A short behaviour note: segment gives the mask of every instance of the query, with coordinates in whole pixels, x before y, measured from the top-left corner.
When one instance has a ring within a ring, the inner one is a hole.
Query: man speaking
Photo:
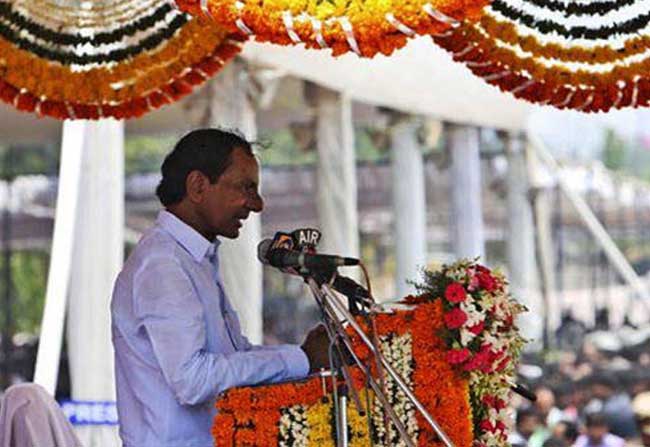
[[[232,387],[297,379],[328,365],[326,333],[320,328],[309,333],[303,345],[254,346],[242,335],[238,318],[231,305],[220,275],[218,250],[220,242],[218,237],[237,238],[243,221],[253,212],[262,212],[263,201],[259,193],[260,167],[249,142],[236,134],[215,129],[199,129],[191,132],[181,139],[162,164],[162,178],[156,193],[165,209],[161,211],[154,226],[145,233],[126,262],[115,283],[111,306],[120,435],[126,447],[211,447],[213,443],[210,429],[215,412],[214,401],[218,394]],[[232,296],[240,300],[246,300],[231,289]]]

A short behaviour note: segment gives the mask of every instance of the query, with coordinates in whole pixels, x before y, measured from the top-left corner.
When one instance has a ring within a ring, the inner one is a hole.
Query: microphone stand
[[[400,437],[408,447],[415,447],[416,443],[410,436],[389,401],[384,391],[374,378],[369,367],[362,362],[353,350],[352,342],[339,318],[339,313],[349,323],[376,358],[378,366],[384,368],[432,428],[438,437],[446,447],[455,447],[453,443],[417,398],[400,375],[384,357],[378,347],[368,337],[339,298],[332,290],[329,284],[322,281],[322,276],[305,270],[302,275],[309,287],[320,309],[330,341],[330,349],[337,361],[330,361],[338,367],[338,374],[332,374],[333,379],[337,432],[337,447],[348,447],[347,430],[347,395],[350,391],[357,406],[363,413],[359,399],[351,379],[344,354],[346,350],[364,373],[371,387],[389,418],[396,427]],[[342,376],[345,380],[345,387],[339,392],[336,381],[336,375]],[[391,427],[385,427],[388,433]]]

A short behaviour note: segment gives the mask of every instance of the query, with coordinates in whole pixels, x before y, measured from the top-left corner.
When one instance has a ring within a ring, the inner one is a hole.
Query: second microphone
[[[305,268],[310,270],[329,269],[344,266],[353,266],[359,264],[359,260],[354,258],[336,256],[334,255],[312,254],[280,248],[270,249],[273,242],[271,239],[265,239],[258,244],[258,259],[263,263],[279,268]]]

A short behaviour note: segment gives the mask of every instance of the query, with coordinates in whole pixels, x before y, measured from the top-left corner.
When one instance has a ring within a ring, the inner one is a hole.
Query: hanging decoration
[[[469,260],[462,260],[433,272],[425,272],[424,282],[418,286],[423,295],[405,298],[401,304],[407,308],[378,314],[374,317],[381,352],[398,372],[424,406],[458,447],[508,447],[507,439],[510,416],[506,406],[516,374],[516,366],[525,342],[515,324],[516,317],[526,309],[510,296],[504,276]],[[313,377],[304,381],[274,385],[237,388],[227,391],[216,403],[218,411],[212,430],[216,446],[246,445],[258,447],[283,446],[336,446],[332,384],[330,378]],[[359,392],[366,416],[360,416],[351,398],[348,405],[348,436],[350,446],[404,446],[395,427],[386,430],[381,403],[366,386],[365,376],[356,366],[351,370],[354,386]],[[386,377],[387,397],[410,436],[420,446],[439,446],[443,445],[413,405],[390,377]],[[355,353],[376,373],[374,359],[366,345],[350,330]],[[369,330],[363,318],[358,322]]]
[[[260,41],[284,45],[303,44],[308,48],[331,49],[334,56],[351,51],[363,57],[372,57],[379,53],[387,55],[406,44],[407,39],[416,35],[441,33],[460,20],[477,20],[483,8],[490,0],[175,0],[180,8],[195,15],[209,17],[217,23],[232,32],[238,31],[246,35],[253,35]]]
[[[443,35],[434,36],[434,41],[452,53],[455,60],[462,61],[475,75],[517,97],[539,104],[588,112],[604,112],[611,109],[648,106],[650,99],[650,3],[643,0],[594,0],[575,2],[563,0],[496,0],[486,8],[480,21],[473,24],[464,24]]]
[[[117,0],[96,2],[80,0],[0,0],[0,99],[21,110],[59,119],[98,119],[104,117],[123,119],[136,117],[179,99],[211,76],[240,51],[242,38],[233,35],[202,18],[192,18],[177,10],[172,0]]]

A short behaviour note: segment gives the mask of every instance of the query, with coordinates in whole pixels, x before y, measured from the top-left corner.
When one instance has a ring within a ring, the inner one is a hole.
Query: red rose
[[[484,272],[479,272],[477,275],[479,282],[480,286],[486,291],[491,292],[497,289],[498,287],[497,281],[488,273]]]
[[[466,314],[461,308],[455,308],[445,314],[444,318],[446,326],[450,329],[455,329],[459,328],[466,322],[468,318]]]
[[[468,328],[469,331],[475,335],[477,335],[481,333],[484,330],[485,326],[485,322],[483,321],[480,322]]]
[[[464,288],[460,283],[455,282],[450,284],[446,287],[445,293],[445,297],[449,302],[456,303],[460,302],[465,301],[466,297],[466,292]]]
[[[488,352],[479,352],[473,356],[471,360],[464,365],[463,368],[465,371],[480,370],[485,373],[489,373],[491,369],[490,361]]]
[[[493,433],[497,430],[496,429],[495,425],[490,422],[489,420],[485,419],[480,422],[479,427],[484,431],[488,431]]]
[[[446,359],[448,363],[454,365],[462,363],[468,359],[470,355],[470,351],[466,348],[456,349],[451,350],[446,353]]]
[[[507,430],[507,428],[505,424],[501,421],[497,421],[496,426],[496,430],[499,431],[503,432]]]
[[[500,372],[504,370],[508,365],[510,361],[510,357],[507,356],[501,360],[497,365],[495,369],[496,371]]]
[[[481,350],[468,362],[462,367],[466,371],[479,370],[485,373],[491,373],[493,370],[493,363],[496,358],[500,355],[492,351],[490,344],[485,344],[481,346]]]
[[[490,407],[495,407],[496,397],[492,395],[485,395],[482,399],[482,403],[487,406]]]

